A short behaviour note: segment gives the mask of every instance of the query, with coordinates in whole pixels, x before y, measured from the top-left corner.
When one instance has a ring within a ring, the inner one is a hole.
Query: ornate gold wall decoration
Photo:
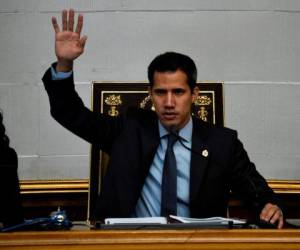
[[[119,111],[117,110],[117,106],[122,104],[121,96],[119,95],[110,95],[105,99],[105,103],[110,106],[111,106],[109,111],[108,112],[109,115],[112,116],[117,116],[119,115]]]
[[[198,96],[197,96],[194,102],[195,107],[196,106],[200,106],[198,112],[197,111],[197,116],[201,119],[206,122],[208,121],[208,117],[209,113],[207,110],[206,106],[212,105],[211,104],[212,102],[211,98],[206,95],[200,95]]]
[[[151,110],[155,111],[155,109],[152,103],[151,96],[149,95],[143,99],[140,104],[139,103],[140,108],[146,109],[148,105],[151,105]]]

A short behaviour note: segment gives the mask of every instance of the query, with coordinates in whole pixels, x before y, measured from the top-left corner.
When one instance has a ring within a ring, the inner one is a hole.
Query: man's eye
[[[181,95],[185,93],[186,92],[182,89],[176,89],[172,92],[176,95]]]
[[[165,91],[163,90],[157,89],[153,92],[157,95],[161,95],[165,94]]]

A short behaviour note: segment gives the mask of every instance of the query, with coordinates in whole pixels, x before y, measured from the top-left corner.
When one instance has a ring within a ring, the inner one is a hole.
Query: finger
[[[277,228],[279,229],[283,228],[284,224],[284,220],[282,215],[279,219],[278,225]]]
[[[279,219],[282,215],[280,210],[275,210],[273,215],[272,215],[270,219],[270,223],[274,224],[275,222],[279,220]]]
[[[276,205],[271,204],[267,204],[262,211],[260,217],[260,219],[267,221],[268,221],[273,224],[275,224],[277,221],[277,228],[282,228],[284,224],[284,220],[282,212],[280,208]]]
[[[272,209],[273,209],[273,205],[269,203],[267,204],[266,204],[261,212],[260,217],[263,220],[269,221],[273,214]]]
[[[284,221],[283,220],[283,214],[281,209],[277,206],[275,206],[275,211],[271,219],[270,218],[270,222],[274,224],[277,220],[279,224],[280,220]]]
[[[78,20],[76,28],[76,33],[80,34],[79,35],[79,37],[82,30],[83,24],[83,17],[84,16],[80,15],[78,16]]]
[[[74,25],[74,10],[72,9],[70,9],[69,12],[68,28],[69,31],[73,31]]]
[[[281,229],[282,228],[284,224],[284,220],[283,215],[280,209],[278,207],[278,209],[273,216],[270,221],[270,223],[274,224],[277,223],[277,228]]]
[[[68,15],[67,10],[63,10],[62,13],[62,23],[63,31],[67,31],[67,13]]]
[[[279,207],[276,205],[274,205],[270,203],[268,203],[268,205],[267,203],[261,213],[261,219],[268,221],[270,221],[273,216],[277,213],[277,215],[280,215],[281,211]]]
[[[56,17],[52,17],[52,23],[55,33],[61,32],[60,31],[60,29],[58,24],[57,21]]]
[[[272,208],[270,209],[269,209],[265,215],[260,218],[266,221],[270,221],[271,223],[271,218],[273,218],[276,214],[275,215],[276,211]],[[276,220],[277,215],[275,218]]]
[[[84,48],[87,38],[87,36],[82,36],[84,37],[80,38],[79,43],[82,48]]]

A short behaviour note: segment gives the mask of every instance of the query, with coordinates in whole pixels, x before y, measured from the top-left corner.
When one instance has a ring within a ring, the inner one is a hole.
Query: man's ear
[[[193,89],[192,96],[192,100],[194,103],[195,100],[198,96],[200,91],[198,87],[197,86]]]

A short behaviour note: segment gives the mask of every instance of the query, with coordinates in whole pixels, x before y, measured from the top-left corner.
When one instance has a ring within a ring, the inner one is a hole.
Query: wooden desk
[[[280,250],[289,249],[300,249],[300,229],[271,230],[261,229],[262,230],[252,229],[242,230],[234,229],[202,230],[145,230],[135,231],[127,230],[85,231],[81,230],[46,232],[26,232],[0,233],[0,250],[13,249],[23,250],[28,249],[32,250],[36,249],[43,250],[65,250],[70,249],[74,250],[79,249],[89,250],[102,249],[121,249],[125,250],[150,249],[154,250],[167,249],[208,249],[221,250],[246,249],[250,250],[257,249],[272,250],[276,249]]]

